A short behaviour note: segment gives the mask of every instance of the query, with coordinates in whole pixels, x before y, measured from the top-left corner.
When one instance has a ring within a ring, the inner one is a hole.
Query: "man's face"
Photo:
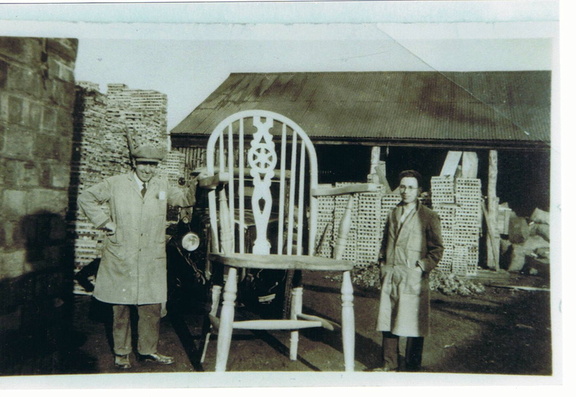
[[[417,179],[413,177],[404,177],[400,182],[399,188],[403,204],[409,204],[414,203],[417,199],[420,191]]]
[[[140,180],[144,182],[148,182],[155,174],[157,170],[158,163],[152,162],[140,162],[136,161],[135,170],[136,174]]]

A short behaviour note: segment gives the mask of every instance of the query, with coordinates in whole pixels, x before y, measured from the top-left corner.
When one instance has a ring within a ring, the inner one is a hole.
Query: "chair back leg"
[[[217,354],[215,372],[225,372],[229,353],[232,335],[235,308],[234,308],[237,292],[237,269],[233,267],[229,269],[228,276],[224,289],[223,298],[223,304],[221,312],[217,346]]]

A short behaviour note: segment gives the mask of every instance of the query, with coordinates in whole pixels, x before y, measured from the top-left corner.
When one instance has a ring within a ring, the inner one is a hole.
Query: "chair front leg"
[[[343,272],[343,277],[341,290],[342,298],[342,334],[343,348],[345,367],[345,371],[354,371],[355,333],[355,325],[353,297],[353,288],[351,278],[350,271]]]
[[[220,317],[220,322],[218,335],[216,364],[215,371],[218,372],[225,372],[229,353],[232,336],[234,316],[234,308],[237,292],[237,268],[229,268],[228,277],[224,288],[223,299],[223,304]]]
[[[202,363],[204,362],[206,354],[210,340],[212,332],[212,327],[211,322],[209,318],[211,316],[216,317],[218,310],[222,288],[222,286],[214,284],[212,288],[212,304],[211,309],[209,315],[206,319],[207,323],[203,332],[204,338],[204,345],[200,361]]]

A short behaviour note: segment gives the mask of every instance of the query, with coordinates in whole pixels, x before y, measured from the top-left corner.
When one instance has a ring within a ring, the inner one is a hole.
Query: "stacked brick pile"
[[[438,267],[440,271],[453,273],[459,275],[468,276],[477,274],[479,255],[479,241],[482,224],[481,210],[482,200],[480,179],[471,178],[434,177],[431,181],[431,193],[432,207],[440,216],[442,228],[442,233],[445,249],[443,257]]]
[[[183,153],[176,151],[170,151],[165,158],[159,165],[158,173],[166,176],[170,184],[174,185],[178,183],[179,179],[185,175],[185,156]]]
[[[113,121],[123,126],[126,132],[130,133],[134,138],[136,146],[143,143],[166,147],[168,145],[166,112],[167,108],[167,98],[165,94],[150,90],[135,90],[129,89],[125,84],[109,84],[107,96],[108,100],[108,105],[107,116],[110,121]]]
[[[198,169],[206,166],[206,147],[179,147],[175,149],[184,154],[185,158],[186,172],[191,172]]]
[[[432,177],[431,197],[425,196],[421,199],[423,205],[431,206],[441,217],[441,230],[445,248],[444,256],[438,267],[440,271],[466,276],[477,274],[479,242],[481,228],[481,185],[479,179],[467,178],[454,178]],[[380,192],[357,194],[353,208],[351,228],[348,237],[347,246],[343,259],[352,261],[359,267],[365,267],[377,261],[388,214],[400,201],[399,195],[394,193],[384,194]],[[333,249],[338,231],[338,226],[347,204],[348,196],[336,197],[327,196],[319,198],[318,230],[316,239],[317,255],[325,257],[332,257]]]
[[[85,188],[97,183],[110,174],[113,170],[109,171],[103,155],[102,145],[108,145],[113,137],[109,136],[105,138],[101,135],[107,134],[106,116],[107,102],[107,97],[99,92],[96,84],[80,82],[77,88],[77,97],[74,128],[74,154],[72,162],[71,183],[71,190],[76,191],[71,196],[77,197]],[[75,200],[71,199],[71,213],[69,217],[72,221],[69,228],[74,238],[74,253],[76,266],[82,267],[92,261],[100,250],[103,237],[103,232],[95,228],[77,208]],[[123,163],[119,161],[113,164],[119,167]]]
[[[347,241],[347,246],[342,259],[351,261],[361,268],[377,261],[383,233],[388,213],[400,202],[399,194],[384,194],[380,191],[360,194],[355,196],[352,212],[352,222]],[[339,224],[348,202],[349,196],[345,195],[336,197],[324,196],[319,198],[318,228],[317,243],[317,255],[325,257],[332,257],[334,244],[338,233]],[[340,183],[336,186],[346,185],[344,183]]]

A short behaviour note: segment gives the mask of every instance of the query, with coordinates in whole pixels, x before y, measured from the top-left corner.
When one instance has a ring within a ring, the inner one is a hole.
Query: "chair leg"
[[[212,299],[211,309],[209,314],[212,316],[216,316],[218,310],[222,288],[222,286],[218,285],[212,285],[212,295],[211,299]],[[206,354],[210,340],[212,332],[212,326],[210,321],[208,318],[208,323],[203,334],[205,335],[204,341],[204,345],[200,362],[203,363],[205,359]]]
[[[350,273],[351,272],[347,271],[343,273],[343,278],[341,291],[342,295],[342,335],[345,371],[354,371],[355,332],[355,325],[353,297],[353,290]]]
[[[234,316],[234,308],[237,291],[237,268],[230,268],[228,274],[228,278],[224,287],[223,302],[220,318],[220,323],[218,335],[216,365],[215,372],[225,372],[232,336]]]
[[[211,336],[211,332],[207,332],[204,339],[204,344],[202,354],[200,359],[200,363],[204,363],[206,354]]]
[[[291,319],[296,320],[298,315],[302,313],[303,297],[303,287],[296,287],[292,289],[292,292]],[[299,337],[299,330],[291,331],[290,342],[290,360],[297,360],[297,356]]]

